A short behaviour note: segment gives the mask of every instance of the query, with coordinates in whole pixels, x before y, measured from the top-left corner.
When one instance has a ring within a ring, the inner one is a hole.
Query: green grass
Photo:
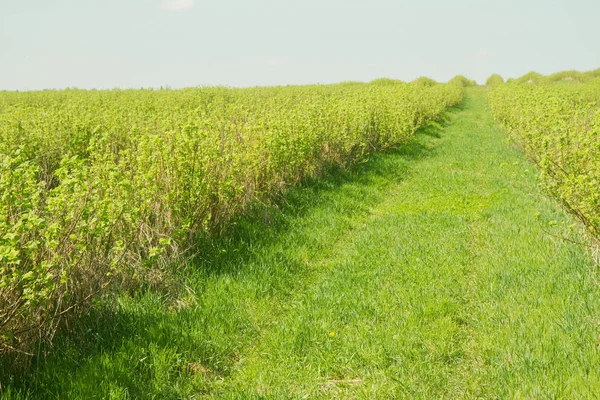
[[[539,189],[537,172],[492,123],[482,89],[470,89],[463,105],[450,111],[443,125],[421,130],[409,143],[394,151],[377,155],[351,171],[335,171],[327,178],[291,191],[279,207],[263,207],[250,218],[239,220],[234,233],[200,252],[199,261],[179,272],[185,284],[159,293],[148,291],[133,299],[124,297],[103,306],[75,328],[71,338],[59,338],[53,353],[45,359],[35,358],[32,375],[8,383],[7,398],[362,398],[594,398],[600,396],[599,295],[596,271],[585,247],[563,239],[584,241],[579,225]]]

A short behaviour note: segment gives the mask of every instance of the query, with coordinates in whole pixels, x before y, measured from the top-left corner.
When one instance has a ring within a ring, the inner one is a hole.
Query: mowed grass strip
[[[406,177],[387,188],[386,200],[370,209],[371,217],[353,233],[351,244],[326,261],[327,275],[294,300],[274,329],[265,332],[215,397],[235,397],[314,398],[591,398],[600,394],[598,336],[599,299],[596,274],[585,247],[567,240],[583,242],[576,223],[538,189],[538,172],[516,149],[512,149],[490,119],[482,90],[472,90],[461,110],[452,114],[453,123],[443,130],[439,141],[420,134],[415,141],[433,148],[427,158],[416,160]],[[395,153],[381,156],[400,163],[403,158]]]
[[[13,382],[6,397],[115,398],[590,398],[600,396],[599,291],[593,262],[587,251],[578,224],[539,189],[538,172],[492,123],[482,89],[470,89],[462,106],[450,112],[445,126],[423,130],[400,149],[371,157],[370,161],[352,170],[339,172],[290,193],[281,207],[256,211],[262,217],[239,221],[237,232],[202,253],[200,262],[181,271],[186,287],[177,298],[150,291],[134,299],[120,298],[116,306],[106,307],[83,326],[80,340],[67,340],[22,383]]]

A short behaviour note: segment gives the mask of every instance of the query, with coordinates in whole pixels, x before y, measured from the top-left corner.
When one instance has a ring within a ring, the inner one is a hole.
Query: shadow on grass
[[[325,175],[317,178],[307,178],[297,187],[291,188],[282,195],[267,204],[257,204],[244,215],[231,221],[231,227],[223,236],[200,241],[197,253],[201,255],[193,266],[208,273],[227,273],[241,265],[247,264],[253,256],[245,250],[249,244],[262,248],[269,247],[289,231],[295,220],[304,216],[318,205],[331,200],[329,195],[337,192],[339,188],[351,183],[367,187],[383,176],[390,183],[404,179],[413,162],[432,156],[434,148],[430,145],[431,139],[441,139],[441,133],[451,122],[451,116],[445,115],[443,119],[420,128],[407,142],[382,152],[371,154],[364,160],[349,168],[331,167]],[[459,110],[454,106],[447,113],[451,115]]]
[[[112,396],[112,390],[124,390],[130,398],[179,398],[181,394],[172,382],[192,374],[194,369],[202,369],[204,376],[193,389],[202,392],[203,381],[227,376],[241,348],[257,336],[257,329],[232,298],[221,297],[215,305],[208,299],[201,298],[194,306],[185,305],[178,311],[175,305],[185,303],[185,298],[173,298],[173,293],[152,291],[145,288],[132,298],[124,297],[105,299],[66,332],[58,336],[52,349],[40,349],[28,376],[0,375],[2,385],[36,398],[65,397]],[[362,203],[354,192],[342,193],[341,188],[350,184],[366,189],[371,185],[390,185],[403,179],[415,162],[434,154],[436,142],[458,108],[454,107],[444,119],[422,128],[407,142],[386,152],[376,154],[348,169],[332,168],[319,179],[308,179],[268,204],[257,204],[245,215],[231,221],[231,228],[223,235],[198,241],[197,258],[175,273],[177,280],[184,283],[178,288],[191,287],[200,298],[207,281],[227,278],[235,280],[245,276],[250,278],[271,279],[266,295],[286,295],[303,276],[303,266],[300,261],[277,249],[282,239],[292,231],[297,221],[320,207],[336,213],[335,203],[341,201],[338,196],[346,196],[349,202]],[[262,264],[276,265],[277,271],[257,272],[255,277],[250,267]],[[215,333],[215,327],[220,324],[229,328]],[[200,367],[191,368],[196,362]]]

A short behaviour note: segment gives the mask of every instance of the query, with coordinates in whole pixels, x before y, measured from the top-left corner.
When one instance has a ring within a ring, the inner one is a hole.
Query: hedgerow
[[[494,116],[509,133],[511,137],[539,166],[546,186],[561,202],[581,220],[596,239],[600,239],[600,80],[590,80],[586,83],[551,83],[556,77],[572,75],[571,73],[556,75],[551,80],[539,80],[537,85],[528,84],[523,80],[497,87],[489,93],[489,99]]]
[[[232,218],[245,212],[254,202],[267,200],[307,177],[317,177],[333,165],[347,167],[371,153],[404,143],[422,124],[441,117],[447,107],[462,101],[463,87],[455,84],[414,84],[380,81],[373,84],[359,84],[241,89],[209,88],[174,90],[53,91],[0,94],[0,356],[30,353],[37,340],[50,340],[62,320],[80,314],[99,293],[123,290],[151,277],[156,269],[180,259],[199,237],[225,231]]]
[[[462,75],[457,75],[448,82],[451,83],[455,83],[460,85],[464,87],[468,87],[475,86],[478,84],[473,80],[471,80]]]

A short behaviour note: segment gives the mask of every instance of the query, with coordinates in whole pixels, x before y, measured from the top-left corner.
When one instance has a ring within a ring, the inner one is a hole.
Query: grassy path
[[[394,152],[377,156],[353,172],[338,172],[329,178],[291,193],[285,205],[266,214],[260,222],[241,221],[237,234],[218,246],[224,250],[206,250],[205,262],[186,273],[190,296],[173,300],[169,296],[149,293],[136,300],[121,299],[119,306],[92,317],[84,335],[85,345],[68,345],[36,370],[21,393],[32,397],[133,398],[412,398],[594,398],[600,396],[600,294],[595,270],[583,247],[558,238],[582,240],[572,219],[541,193],[535,169],[519,152],[509,146],[490,118],[481,89],[470,90],[462,108],[451,111],[446,126],[420,132],[409,144]]]

